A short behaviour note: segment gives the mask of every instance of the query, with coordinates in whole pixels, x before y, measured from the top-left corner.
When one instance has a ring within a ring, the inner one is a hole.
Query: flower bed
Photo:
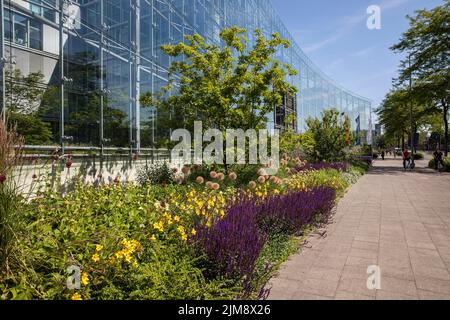
[[[184,175],[193,172],[194,176],[177,185],[149,185],[117,184],[102,186],[75,185],[75,191],[64,197],[48,190],[29,203],[21,203],[21,219],[18,224],[17,238],[7,271],[2,273],[0,284],[0,298],[6,299],[210,299],[263,298],[267,293],[262,288],[281,262],[297,248],[293,237],[304,235],[314,224],[327,222],[336,198],[350,185],[345,166],[321,166],[297,173],[285,166],[280,170],[279,177],[266,175],[264,169],[255,170],[252,175],[248,169],[244,174],[255,181],[244,181],[239,172],[210,172],[209,177],[199,169],[183,169]],[[68,287],[68,267],[80,268],[80,286],[76,289]]]

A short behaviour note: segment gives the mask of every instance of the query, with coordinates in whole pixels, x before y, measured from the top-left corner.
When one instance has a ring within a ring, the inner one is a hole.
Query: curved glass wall
[[[4,10],[3,44],[5,76],[1,78],[4,83],[6,108],[14,109],[25,134],[28,144],[60,144],[63,140],[66,145],[81,146],[101,146],[141,148],[153,147],[171,131],[160,120],[163,116],[155,110],[139,107],[139,96],[146,92],[156,92],[167,83],[168,69],[173,59],[161,52],[160,45],[183,41],[184,35],[198,33],[212,43],[220,44],[219,33],[224,27],[236,25],[252,30],[259,27],[267,37],[275,31],[292,42],[291,48],[279,50],[276,58],[288,63],[298,70],[298,75],[288,80],[299,89],[295,105],[298,118],[298,130],[305,130],[305,118],[319,116],[323,109],[335,107],[355,120],[360,115],[362,130],[367,129],[372,102],[341,87],[326,76],[312,63],[295,42],[268,0],[82,0],[72,1],[46,0],[1,0]],[[20,101],[16,98],[17,91],[29,92],[32,86],[38,94],[31,102],[29,95]]]

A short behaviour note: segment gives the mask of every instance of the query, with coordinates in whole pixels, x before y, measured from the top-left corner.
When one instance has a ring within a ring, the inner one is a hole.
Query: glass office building
[[[279,50],[276,58],[288,63],[298,71],[298,75],[289,79],[298,89],[297,97],[284,99],[289,102],[289,109],[298,115],[298,131],[305,130],[305,119],[310,116],[319,116],[323,109],[334,107],[348,114],[353,121],[360,117],[363,131],[368,126],[372,102],[339,86],[316,67],[295,42],[268,0],[33,0],[1,0],[3,11],[2,37],[3,67],[2,84],[4,105],[22,114],[18,118],[34,138],[28,140],[27,144],[39,144],[43,145],[64,143],[75,146],[149,148],[154,147],[160,139],[168,135],[167,129],[161,124],[156,110],[140,107],[139,100],[141,94],[149,92],[155,93],[167,84],[168,69],[173,59],[162,52],[159,46],[169,43],[173,44],[183,41],[184,35],[198,33],[210,42],[220,44],[219,34],[224,27],[236,25],[246,28],[251,31],[259,27],[267,37],[276,31],[292,42],[291,48]],[[26,97],[26,93],[32,85],[39,93],[33,101]],[[280,113],[275,112],[268,127],[275,127]],[[25,97],[17,98],[18,91]]]

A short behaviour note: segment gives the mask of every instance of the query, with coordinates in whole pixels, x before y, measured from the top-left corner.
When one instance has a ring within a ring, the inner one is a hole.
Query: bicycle
[[[410,158],[408,161],[407,159],[406,165],[404,170],[406,171],[410,170],[408,171],[413,171],[415,168],[415,164]]]

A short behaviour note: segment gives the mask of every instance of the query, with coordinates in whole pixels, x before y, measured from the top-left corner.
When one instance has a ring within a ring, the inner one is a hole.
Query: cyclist
[[[409,150],[407,149],[405,149],[403,153],[403,165],[405,170],[411,167],[411,154]]]
[[[435,162],[435,170],[437,171],[439,168],[439,164],[441,164],[443,168],[444,164],[443,159],[443,152],[438,149],[436,149],[436,150],[433,154]]]

